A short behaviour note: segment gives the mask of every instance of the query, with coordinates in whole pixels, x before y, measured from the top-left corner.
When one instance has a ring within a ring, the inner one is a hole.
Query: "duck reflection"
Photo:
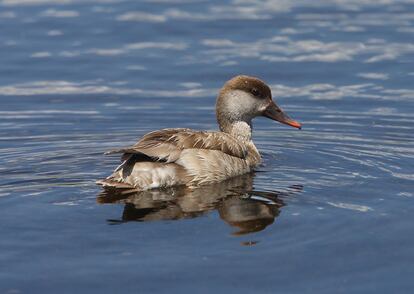
[[[281,207],[285,205],[283,199],[302,190],[302,186],[291,186],[285,191],[262,192],[253,190],[253,180],[254,174],[247,174],[218,183],[193,189],[186,187],[176,187],[160,190],[137,191],[131,190],[123,190],[107,188],[98,195],[97,199],[98,203],[120,203],[125,204],[121,220],[110,220],[114,223],[132,221],[174,220],[197,217],[217,209],[221,218],[227,223],[236,229],[233,234],[240,235],[261,231],[274,222],[275,218],[279,215]]]

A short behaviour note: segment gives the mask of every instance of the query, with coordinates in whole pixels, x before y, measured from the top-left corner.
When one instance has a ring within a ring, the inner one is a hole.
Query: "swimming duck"
[[[122,162],[110,176],[103,180],[99,180],[96,184],[117,188],[133,188],[137,190],[146,190],[181,185],[192,187],[216,182],[252,171],[261,161],[261,157],[252,140],[252,119],[258,116],[264,116],[299,129],[301,128],[301,124],[287,116],[273,101],[270,88],[261,80],[257,78],[243,75],[239,75],[226,82],[218,94],[216,105],[216,116],[220,131],[200,131],[183,128],[165,129],[154,131],[145,135],[135,145],[128,147],[107,152],[106,154],[122,153]]]

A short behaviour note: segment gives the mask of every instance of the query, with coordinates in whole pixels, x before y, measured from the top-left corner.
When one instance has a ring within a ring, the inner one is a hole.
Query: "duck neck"
[[[223,132],[227,133],[240,140],[245,141],[251,141],[252,139],[252,126],[251,121],[236,120],[238,121],[229,122],[223,122],[219,121],[220,130]]]

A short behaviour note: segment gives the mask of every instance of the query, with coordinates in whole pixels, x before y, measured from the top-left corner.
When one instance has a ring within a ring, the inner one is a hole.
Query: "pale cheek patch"
[[[226,98],[227,104],[227,112],[233,117],[242,117],[250,113],[252,114],[256,112],[258,105],[256,100],[249,94],[243,91],[239,90],[235,90],[230,92]]]

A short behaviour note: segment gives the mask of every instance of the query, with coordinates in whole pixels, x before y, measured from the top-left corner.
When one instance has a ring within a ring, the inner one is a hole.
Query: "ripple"
[[[327,204],[331,205],[338,208],[348,209],[356,211],[365,212],[372,211],[373,209],[367,206],[353,204],[345,203],[339,203],[327,202]]]
[[[209,60],[221,61],[237,57],[242,58],[253,58],[271,62],[324,62],[331,63],[349,61],[359,58],[364,57],[364,62],[369,63],[380,62],[386,60],[393,60],[403,55],[412,55],[414,52],[414,45],[407,43],[394,43],[388,42],[386,47],[382,44],[367,42],[352,42],[348,41],[324,42],[316,39],[298,40],[291,39],[287,36],[273,36],[275,37],[246,42],[239,42],[229,39],[208,39],[202,40],[202,44],[208,48],[201,52],[201,55],[209,56]],[[372,57],[366,58],[367,55]]]
[[[60,10],[52,9],[48,9],[40,13],[40,16],[45,17],[64,18],[72,18],[79,17],[79,12],[72,10]]]

